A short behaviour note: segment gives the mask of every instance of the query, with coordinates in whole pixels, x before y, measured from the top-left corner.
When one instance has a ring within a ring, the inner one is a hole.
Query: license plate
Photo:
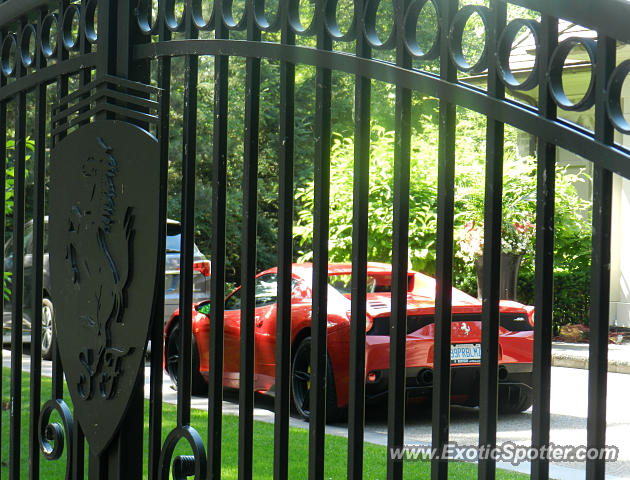
[[[481,358],[481,344],[456,344],[451,346],[451,362],[456,364],[461,363],[469,363],[480,362]]]

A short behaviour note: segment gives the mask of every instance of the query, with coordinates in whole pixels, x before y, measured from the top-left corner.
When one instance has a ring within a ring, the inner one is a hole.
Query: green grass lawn
[[[262,422],[254,422],[254,461],[253,470],[255,479],[272,479],[273,469],[273,425]],[[222,479],[237,479],[238,449],[238,417],[225,415],[223,419],[222,458]],[[291,479],[307,478],[308,466],[308,430],[293,428],[290,431],[290,454],[289,475]],[[326,438],[325,479],[346,479],[347,439],[327,434]],[[366,443],[364,449],[364,478],[372,480],[384,479],[386,475],[386,447]],[[9,413],[8,409],[9,385],[9,370],[3,367],[2,392],[2,440],[0,444],[2,451],[2,477],[6,479],[8,474],[9,438]],[[28,468],[29,375],[24,372],[22,384],[23,405],[22,405],[21,478],[28,478]],[[41,473],[40,479],[62,479],[65,475],[65,451],[62,458],[56,461],[48,461],[40,456]],[[462,479],[477,478],[477,465],[458,462],[451,462],[449,466],[449,478]],[[406,462],[404,468],[405,478],[414,479],[429,478],[430,466],[427,461]],[[176,425],[176,409],[174,405],[163,404],[163,439]],[[205,441],[207,437],[207,415],[206,411],[192,410],[191,423]],[[146,478],[148,427],[148,412],[149,402],[145,399],[145,426],[144,477]],[[512,472],[497,471],[497,479],[521,479],[529,476]],[[51,381],[45,376],[42,380],[42,399],[50,399]],[[182,442],[175,454],[188,454],[187,445]],[[65,395],[66,401],[70,404],[69,396]]]

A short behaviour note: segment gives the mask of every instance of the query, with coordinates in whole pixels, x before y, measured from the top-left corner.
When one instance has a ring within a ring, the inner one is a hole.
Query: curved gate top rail
[[[584,0],[575,1],[571,0],[557,0],[550,2],[543,0],[498,0],[502,2],[521,6],[553,17],[565,19],[594,30],[603,31],[619,41],[630,42],[630,33],[627,28],[626,20],[630,14],[630,5],[625,0],[602,0],[595,2]],[[59,4],[59,0],[1,0],[0,5],[0,28],[4,27],[26,15],[33,14],[38,8],[47,7],[54,7]],[[280,2],[284,6],[290,3]],[[142,0],[138,3],[147,3]]]
[[[158,17],[151,20],[151,2],[140,0],[136,5],[132,28],[139,30],[133,58],[140,60],[162,56],[215,55],[266,58],[310,65],[387,82],[460,105],[517,128],[598,163],[611,171],[630,179],[630,152],[620,145],[609,145],[594,141],[595,133],[558,119],[546,116],[537,108],[493,94],[483,89],[425,71],[412,65],[395,64],[374,59],[371,51],[401,51],[411,60],[433,60],[443,55],[461,72],[467,75],[493,71],[505,88],[514,92],[534,90],[545,83],[555,104],[564,111],[584,111],[595,105],[597,87],[604,97],[597,107],[605,110],[610,122],[619,133],[630,133],[630,124],[623,115],[621,93],[630,68],[630,60],[619,63],[602,84],[597,67],[597,41],[592,38],[566,38],[546,54],[541,22],[529,19],[516,19],[500,26],[493,18],[493,10],[479,6],[467,6],[445,19],[446,3],[433,0],[414,0],[404,4],[396,2],[394,22],[388,38],[379,38],[377,31],[378,1],[368,1],[361,12],[354,9],[352,25],[343,33],[336,19],[337,2],[320,3],[310,25],[302,25],[296,2],[281,2],[279,11],[268,17],[262,2],[248,1],[241,19],[234,20],[232,12],[210,2],[186,2],[186,15],[192,16],[192,31],[214,30],[219,17],[227,35],[216,35],[214,40],[199,40],[183,31],[185,16],[178,16],[166,0],[158,2]],[[2,75],[5,79],[0,88],[0,101],[14,97],[19,91],[32,90],[37,84],[53,82],[60,76],[92,68],[105,61],[98,44],[96,18],[99,0],[91,0],[69,9],[61,19],[55,13],[58,3],[41,0],[29,0],[24,2],[6,1],[0,4],[0,54]],[[597,2],[585,1],[537,1],[510,2],[556,18],[569,20],[618,42],[630,42],[630,37],[624,21],[630,14],[628,2],[608,0]],[[364,42],[369,54],[349,54],[335,49],[335,43],[325,48],[312,48],[297,45],[293,42],[267,42],[229,39],[229,31],[246,29],[250,9],[252,13],[252,32],[277,31],[283,28],[297,36],[317,37],[318,30],[329,42]],[[567,98],[562,83],[567,58],[575,47],[585,49],[588,56],[585,67],[591,69],[591,82],[584,97],[576,102]],[[472,15],[479,15],[485,30],[485,43],[481,58],[471,66],[462,52],[462,35],[465,24]],[[532,69],[521,81],[510,68],[510,54],[517,36],[525,28],[533,37]],[[418,17],[422,8],[434,8],[439,18],[433,45],[423,52],[416,39]],[[49,67],[34,69],[39,54],[45,59],[56,59]],[[33,13],[50,6],[52,11],[38,22]],[[74,22],[80,23],[80,35],[75,37],[72,27]],[[18,67],[22,68],[19,82],[7,81],[17,74]],[[162,25],[170,37],[157,37]],[[32,36],[35,40],[36,51],[28,51]],[[213,8],[209,18],[205,18],[203,9]],[[175,32],[180,32],[177,40],[168,40]],[[449,43],[446,50],[440,51],[441,43]],[[58,41],[51,37],[58,31]],[[547,62],[541,55],[549,55]]]
[[[549,445],[556,149],[564,148],[594,163],[593,182],[588,447],[605,446],[612,173],[630,178],[630,151],[614,140],[630,132],[621,94],[630,70],[630,59],[616,59],[619,47],[630,42],[630,2],[615,0],[489,0],[485,5],[446,0],[315,0],[313,21],[303,25],[298,0],[279,0],[278,12],[268,12],[264,0],[243,0],[244,14],[235,20],[231,0],[0,0],[0,201],[5,201],[5,166],[14,163],[13,251],[13,318],[23,318],[26,181],[27,139],[33,131],[33,275],[30,302],[35,308],[32,323],[29,474],[39,479],[40,448],[45,459],[57,461],[65,450],[67,478],[141,478],[144,348],[151,339],[149,478],[167,479],[172,464],[174,478],[217,478],[221,471],[227,187],[230,57],[243,57],[246,65],[242,180],[241,329],[239,333],[239,478],[252,478],[258,150],[261,91],[261,58],[279,61],[278,233],[277,312],[274,389],[275,398],[274,479],[289,478],[289,401],[292,391],[291,274],[293,232],[296,65],[315,66],[313,244],[312,319],[298,346],[311,351],[304,374],[309,404],[309,479],[324,479],[327,391],[328,259],[333,71],[355,75],[352,255],[352,305],[348,344],[348,478],[362,479],[365,414],[366,305],[372,80],[396,86],[392,238],[392,285],[387,378],[388,448],[402,447],[405,439],[407,294],[412,97],[416,91],[439,100],[435,326],[432,363],[432,445],[440,451],[449,443],[456,122],[457,105],[486,115],[485,199],[480,360],[478,371],[480,446],[496,446],[499,387],[499,290],[505,124],[533,135],[537,141],[536,286],[532,373],[533,392],[532,446]],[[203,439],[191,425],[191,401],[194,352],[192,320],[197,144],[197,111],[200,56],[214,56],[212,159],[212,260],[208,345],[208,437]],[[181,232],[178,363],[177,426],[163,433],[162,412],[166,228],[172,77],[171,57],[184,56],[182,113]],[[42,329],[51,305],[43,279],[47,162],[51,156],[51,241],[57,273],[68,266],[55,331],[61,335],[47,351],[53,358],[52,398],[41,406],[41,367]],[[11,362],[10,479],[20,479],[22,323],[13,321]],[[574,48],[584,52],[578,67],[592,74],[582,98],[576,100],[564,90],[563,77]],[[531,69],[515,72],[510,65],[511,52],[525,30],[532,37]],[[485,33],[475,64],[465,56],[464,33],[473,16]],[[424,50],[417,38],[421,12],[434,9],[433,43]],[[558,111],[583,112],[593,110],[593,131],[559,118]],[[559,20],[571,22],[597,33],[559,39]],[[121,333],[129,310],[145,316],[128,339]],[[67,319],[80,317],[94,336],[86,345]],[[587,460],[588,478],[605,478],[604,458]],[[381,39],[380,6],[387,2],[393,13],[389,32]],[[402,479],[404,463],[387,456],[387,479]],[[532,460],[532,478],[549,478],[549,459]],[[447,479],[448,461],[438,458],[432,460],[432,479]],[[479,478],[495,478],[495,459],[479,459]],[[506,92],[534,91],[536,107],[506,97]],[[61,359],[75,407],[75,418],[65,403]],[[526,18],[508,18],[509,4],[538,12]],[[95,304],[107,306],[106,319],[86,314]],[[117,417],[108,414],[105,428],[98,409],[116,406]],[[183,439],[194,454],[176,456],[176,447]],[[6,217],[0,214],[0,243],[5,244]],[[342,12],[352,18],[346,31],[337,20]],[[89,468],[83,465],[86,438],[90,445]],[[470,75],[481,77],[486,89],[470,84]],[[108,301],[101,302],[102,285],[110,286]],[[99,220],[79,222],[96,211]],[[99,301],[76,294],[82,288]],[[417,67],[434,60],[433,69]],[[69,92],[70,77],[79,87]],[[62,421],[50,423],[53,411]]]

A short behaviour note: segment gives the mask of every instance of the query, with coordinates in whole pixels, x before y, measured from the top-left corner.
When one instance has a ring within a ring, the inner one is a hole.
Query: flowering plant
[[[504,221],[502,225],[502,233],[501,237],[502,252],[505,253],[517,255],[522,255],[528,252],[532,246],[532,240],[535,234],[535,225],[528,221],[517,222],[517,221],[508,222]]]
[[[507,254],[522,255],[528,252],[532,246],[532,242],[535,232],[535,225],[527,220],[521,222],[515,221],[510,222],[505,220],[502,222],[501,237],[501,252]],[[475,221],[468,221],[458,233],[459,256],[467,262],[471,263],[483,253],[484,229],[482,224],[476,224]]]
[[[468,221],[464,226],[464,228],[459,230],[457,233],[459,249],[459,256],[464,259],[468,263],[473,263],[474,259],[482,254],[483,250],[483,237],[484,231],[483,226],[477,226],[474,221]]]

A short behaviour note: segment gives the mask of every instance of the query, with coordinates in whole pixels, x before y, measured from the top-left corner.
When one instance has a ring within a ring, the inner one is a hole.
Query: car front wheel
[[[52,302],[49,298],[42,298],[42,321],[41,328],[42,326],[41,339],[41,355],[43,359],[48,360],[52,359],[52,348],[54,336],[54,310]]]
[[[291,374],[291,381],[293,405],[300,416],[307,420],[310,418],[310,393],[311,371],[311,337],[307,337],[301,341],[296,350],[293,359]],[[343,414],[341,409],[337,406],[336,392],[332,368],[329,357],[327,360],[326,409],[326,421],[329,422],[340,420]]]
[[[181,328],[178,321],[170,329],[165,342],[165,367],[168,374],[176,388],[179,384],[179,365],[181,357]],[[199,354],[196,343],[193,336],[192,343],[192,370],[191,374],[192,378],[191,393],[195,395],[201,395],[207,391],[207,385],[203,377],[200,372],[200,365]]]

